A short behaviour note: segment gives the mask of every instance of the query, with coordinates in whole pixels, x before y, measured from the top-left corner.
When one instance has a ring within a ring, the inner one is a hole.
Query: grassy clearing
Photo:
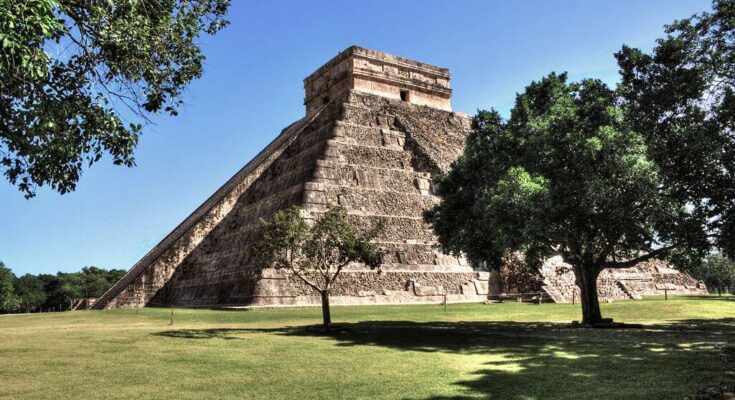
[[[697,389],[734,378],[715,345],[735,339],[735,296],[719,298],[656,298],[603,305],[603,314],[621,321],[647,323],[647,329],[588,331],[568,328],[565,324],[579,316],[579,305],[546,304],[450,305],[446,313],[441,306],[389,306],[333,307],[333,319],[346,330],[327,336],[308,332],[303,326],[320,322],[320,311],[315,308],[246,311],[175,310],[175,326],[168,326],[170,309],[91,311],[36,315],[0,316],[0,398],[65,399],[196,399],[207,398],[232,399],[564,399],[593,398],[618,399],[676,399]]]

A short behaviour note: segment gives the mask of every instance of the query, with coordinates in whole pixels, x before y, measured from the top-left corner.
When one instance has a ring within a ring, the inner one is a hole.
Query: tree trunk
[[[718,285],[717,287],[717,292],[719,297],[723,296],[722,295],[722,291],[720,287]]]
[[[322,309],[323,319],[323,323],[324,327],[329,328],[331,325],[331,320],[329,300],[329,291],[325,290],[321,291]]]
[[[582,319],[582,325],[591,327],[603,321],[602,320],[597,289],[597,281],[600,271],[597,267],[588,265],[583,265],[575,268],[576,282],[581,291]]]

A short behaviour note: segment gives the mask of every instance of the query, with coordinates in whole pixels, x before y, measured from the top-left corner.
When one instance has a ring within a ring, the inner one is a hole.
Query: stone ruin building
[[[640,263],[631,268],[603,270],[598,278],[598,294],[601,301],[612,301],[633,299],[638,300],[644,296],[655,295],[708,295],[705,283],[673,268],[667,263],[656,259]],[[576,286],[574,275],[570,266],[565,264],[558,255],[546,261],[539,272],[542,279],[541,290],[546,293],[553,302],[560,303],[568,303],[580,300],[580,289]]]
[[[468,115],[452,111],[449,70],[380,52],[353,46],[343,51],[304,80],[306,116],[285,128],[277,137],[130,269],[126,275],[93,304],[93,308],[160,306],[203,307],[304,305],[321,304],[318,294],[289,273],[257,264],[250,251],[260,237],[260,220],[283,208],[298,204],[306,218],[316,218],[334,203],[345,207],[353,225],[366,231],[382,225],[375,241],[385,253],[382,266],[376,271],[354,264],[343,271],[332,294],[333,304],[369,304],[482,302],[505,290],[497,273],[474,271],[464,259],[442,254],[436,247],[437,240],[422,214],[439,200],[432,192],[430,174],[446,170],[461,153],[472,123]],[[603,298],[632,298],[661,291],[664,284],[679,285],[676,293],[701,292],[697,282],[688,277],[671,279],[679,272],[654,266],[655,271],[640,267],[631,273],[618,271],[603,274],[600,289]],[[542,272],[542,288],[554,302],[569,302],[574,292],[574,277],[552,259]]]
[[[436,238],[422,213],[438,201],[431,191],[430,174],[444,170],[461,154],[471,121],[466,114],[452,112],[449,70],[361,47],[349,47],[304,80],[306,116],[285,128],[277,137],[137,263],[129,272],[95,303],[94,308],[117,307],[168,306],[211,307],[220,306],[321,304],[317,293],[286,272],[256,264],[250,250],[260,237],[260,220],[290,205],[299,205],[307,218],[317,217],[331,204],[344,205],[354,226],[368,230],[381,223],[382,227],[376,241],[386,254],[378,271],[355,265],[343,271],[331,297],[333,304],[436,303],[447,299],[451,302],[480,302],[488,297],[488,273],[474,271],[463,259],[442,254],[436,248]]]
[[[622,300],[639,300],[644,296],[669,294],[674,295],[708,295],[705,283],[673,268],[667,263],[656,258],[629,268],[603,270],[598,279],[598,294],[600,301],[607,302]],[[539,271],[529,271],[522,267],[519,271],[511,271],[511,265],[523,263],[522,256],[506,257],[500,270],[490,274],[489,299],[514,298],[532,299],[541,294],[543,300],[559,303],[579,302],[580,290],[575,283],[575,277],[571,266],[563,262],[560,256],[551,257],[543,263]]]

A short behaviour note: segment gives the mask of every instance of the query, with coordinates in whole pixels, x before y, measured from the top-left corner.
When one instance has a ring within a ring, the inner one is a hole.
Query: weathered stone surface
[[[383,226],[375,240],[385,252],[384,262],[379,271],[371,271],[360,265],[351,265],[344,271],[334,292],[333,304],[371,304],[424,302],[451,301],[483,301],[487,296],[489,275],[473,271],[464,260],[441,254],[435,249],[436,237],[423,219],[423,212],[438,201],[431,191],[430,174],[444,170],[461,153],[471,120],[464,114],[451,112],[449,74],[445,69],[358,47],[350,47],[305,80],[307,116],[289,127],[138,263],[109,291],[95,303],[95,307],[138,307],[146,305],[207,306],[240,305],[303,305],[320,303],[313,290],[294,277],[256,263],[249,251],[260,236],[260,220],[285,207],[299,204],[307,218],[317,218],[331,203],[346,206],[351,222],[364,231]]]
[[[350,90],[354,90],[394,100],[406,100],[412,103],[449,111],[451,110],[450,101],[451,94],[449,70],[443,68],[376,51],[353,46],[342,52],[304,80],[305,94],[305,103],[308,115],[314,112],[326,101],[333,99]]]
[[[666,289],[669,294],[685,295],[690,294],[707,294],[706,285],[690,276],[674,269],[661,260],[653,260],[636,265],[632,268],[618,269],[604,269],[598,278],[598,294],[601,301],[613,301],[631,299],[640,299],[644,296],[651,295],[663,295]],[[580,292],[575,283],[575,279],[571,266],[563,262],[560,257],[552,257],[544,263],[540,271],[543,279],[543,284],[542,288],[555,303],[571,303],[580,299]]]

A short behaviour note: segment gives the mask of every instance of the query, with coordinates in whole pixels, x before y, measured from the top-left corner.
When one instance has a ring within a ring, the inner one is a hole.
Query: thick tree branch
[[[339,275],[342,269],[351,262],[354,260],[349,259],[344,262],[338,265],[336,271],[332,276],[330,281],[330,285],[334,283]]]
[[[633,259],[621,262],[609,262],[605,263],[604,267],[609,268],[616,269],[633,267],[637,264],[666,254],[676,246],[668,246],[653,251],[646,254],[642,256],[637,257]]]
[[[291,269],[294,274],[304,282],[315,290],[320,293],[324,290],[304,276],[298,269],[292,268]]]
[[[613,260],[614,258],[614,248],[619,238],[614,239],[616,240],[612,240],[608,242],[602,250],[601,253],[597,259],[596,263],[599,265],[604,265],[607,259],[610,254],[613,254]]]

